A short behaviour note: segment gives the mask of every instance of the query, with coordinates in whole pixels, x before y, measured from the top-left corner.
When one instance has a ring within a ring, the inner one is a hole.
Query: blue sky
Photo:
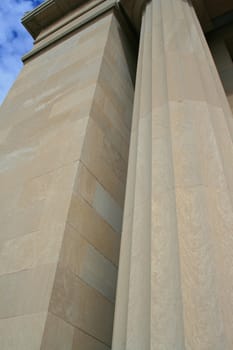
[[[26,11],[30,11],[44,1],[42,0],[0,0],[0,104],[1,104],[10,88],[15,80],[22,66],[21,57],[31,49],[33,41],[31,37],[24,28],[21,23],[21,19]]]

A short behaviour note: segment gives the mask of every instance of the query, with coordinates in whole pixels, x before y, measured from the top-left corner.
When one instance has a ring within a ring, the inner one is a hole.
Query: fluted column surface
[[[142,21],[135,100],[130,151],[127,187],[118,284],[113,343],[113,350],[231,350],[233,345],[233,169],[232,116],[206,42],[192,5],[188,0],[152,0],[146,7]]]

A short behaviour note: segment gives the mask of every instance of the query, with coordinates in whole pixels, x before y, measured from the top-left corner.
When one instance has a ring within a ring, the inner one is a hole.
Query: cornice
[[[22,23],[35,40],[33,49],[22,57],[23,62],[25,62],[42,51],[61,40],[65,37],[76,31],[81,27],[94,20],[100,16],[114,8],[123,10],[117,12],[124,12],[127,16],[134,27],[139,31],[140,29],[140,24],[143,7],[146,2],[145,0],[47,0],[30,12],[26,13],[22,19]]]
[[[79,8],[82,12],[82,8],[88,7],[95,7],[103,3],[108,2],[105,0],[47,0],[33,10],[25,14],[25,15],[22,19],[22,23],[27,30],[32,36],[35,40],[41,32],[41,31],[47,28],[53,24],[66,16],[74,10]],[[125,12],[129,18],[134,27],[139,31],[140,28],[141,16],[144,6],[147,0],[115,0],[116,3],[120,3]]]
[[[47,0],[33,10],[25,14],[22,19],[22,23],[27,30],[32,36],[35,40],[37,38],[41,31],[45,29],[54,23],[67,15],[75,9],[80,8],[84,5],[92,5],[92,2],[96,6],[106,1],[107,0]]]
[[[76,31],[83,26],[100,16],[114,8],[118,8],[118,1],[114,0],[93,0],[91,1],[85,1],[85,5],[75,8],[77,9],[69,14],[68,12],[65,17],[63,16],[56,20],[51,22],[50,27],[43,27],[44,31],[40,34],[34,43],[33,49],[22,57],[22,61],[25,62],[29,59],[51,46],[55,44],[72,33]],[[38,10],[38,8],[35,9]]]
[[[57,22],[59,22],[65,18],[74,10],[81,13],[88,12],[90,8],[94,8],[101,4],[104,5],[109,0],[47,0],[30,12],[26,13],[22,20],[22,23],[35,40],[37,39],[39,34],[46,29],[50,30],[50,26]],[[147,2],[152,0],[115,0],[115,4],[119,3],[135,29],[139,32],[141,23],[142,13]],[[191,0],[203,29],[206,32],[214,29],[214,19],[209,15],[210,9],[206,5],[205,0]],[[220,0],[213,0],[213,4],[218,2]]]

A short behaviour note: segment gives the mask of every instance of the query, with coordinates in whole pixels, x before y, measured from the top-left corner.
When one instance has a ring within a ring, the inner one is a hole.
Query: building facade
[[[0,118],[0,350],[233,350],[233,68],[233,0],[48,0],[23,18],[23,23],[35,40],[33,49],[23,57],[24,67],[1,108]]]

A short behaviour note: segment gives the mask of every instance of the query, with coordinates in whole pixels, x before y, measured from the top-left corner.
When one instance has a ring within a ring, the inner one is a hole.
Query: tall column
[[[127,186],[116,305],[113,342],[112,350],[230,350],[233,346],[233,235],[233,166],[232,121],[225,97],[203,34],[191,3],[187,0],[152,0],[146,6],[142,20],[136,88],[129,161]]]

